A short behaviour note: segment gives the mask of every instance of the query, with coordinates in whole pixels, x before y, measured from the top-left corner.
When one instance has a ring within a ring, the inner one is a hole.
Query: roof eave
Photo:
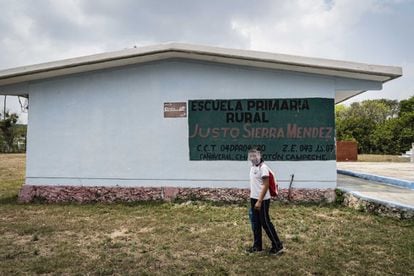
[[[145,47],[135,48],[118,51],[62,60],[40,64],[20,67],[0,71],[0,85],[4,85],[71,74],[127,65],[171,58],[178,58],[198,60],[255,67],[290,71],[369,80],[379,81],[384,82],[402,76],[402,71],[401,67],[374,65],[343,61],[304,57],[245,50],[240,50],[196,45],[176,43],[169,43]]]

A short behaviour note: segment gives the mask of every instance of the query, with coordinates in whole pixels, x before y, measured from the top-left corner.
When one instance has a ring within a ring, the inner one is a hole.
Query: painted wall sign
[[[167,118],[186,117],[187,115],[187,113],[186,102],[168,102],[164,103],[164,117]]]
[[[265,160],[283,160],[288,161],[311,160],[335,160],[334,99],[326,98],[292,98],[290,99],[235,99],[229,100],[225,99],[207,100],[189,100],[188,111],[189,140],[190,160],[247,160],[247,150],[253,146],[258,146],[262,149]]]

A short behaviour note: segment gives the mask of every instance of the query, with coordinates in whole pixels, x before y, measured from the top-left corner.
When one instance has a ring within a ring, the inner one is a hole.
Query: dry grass
[[[25,170],[25,154],[0,154],[0,202],[15,201],[17,198],[18,191],[24,182]]]
[[[251,234],[246,205],[213,204],[208,202],[174,203],[155,202],[122,204],[29,204],[23,205],[15,203],[15,196],[23,180],[22,170],[25,156],[0,156],[0,275],[20,274],[81,275],[198,274],[212,274],[327,275],[386,275],[390,274],[409,275],[414,273],[414,222],[396,220],[359,212],[336,205],[287,204],[273,203],[271,207],[271,216],[286,247],[286,253],[281,256],[247,255],[242,250],[251,244]],[[267,248],[269,243],[264,236]]]

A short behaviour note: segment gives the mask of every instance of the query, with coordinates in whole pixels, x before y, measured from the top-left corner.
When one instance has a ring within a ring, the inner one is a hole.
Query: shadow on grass
[[[18,204],[17,199],[18,197],[16,193],[15,195],[13,195],[2,197],[0,199],[0,205],[1,205],[8,204],[6,205],[13,204]]]

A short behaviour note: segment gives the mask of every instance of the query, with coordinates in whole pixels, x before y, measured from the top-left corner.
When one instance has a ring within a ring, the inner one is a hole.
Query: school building
[[[254,51],[175,43],[168,43],[14,68],[0,71],[0,95],[20,95],[29,99],[26,167],[26,177],[19,194],[19,202],[38,200],[49,202],[75,201],[84,202],[89,201],[199,199],[237,201],[249,198],[249,165],[246,152],[253,146],[260,146],[266,161],[276,174],[281,198],[303,201],[334,200],[336,183],[336,149],[334,108],[336,104],[368,90],[381,90],[383,83],[403,75],[400,67],[386,66]]]

